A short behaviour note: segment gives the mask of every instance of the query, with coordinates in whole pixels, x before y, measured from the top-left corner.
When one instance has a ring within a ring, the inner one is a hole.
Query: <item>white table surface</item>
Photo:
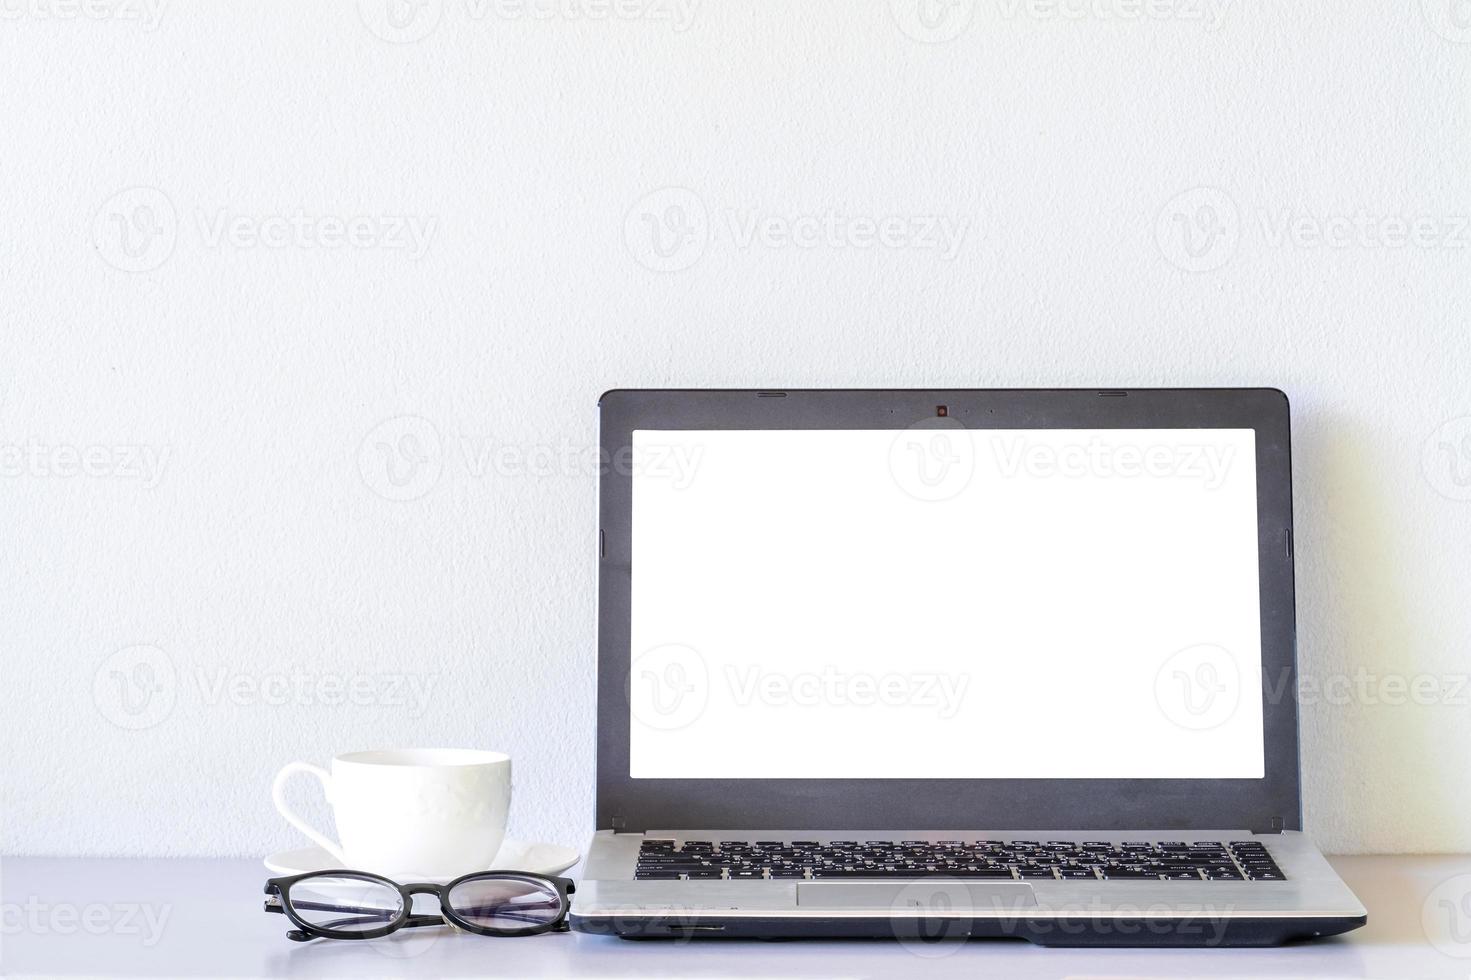
[[[497,940],[436,929],[413,930],[379,941],[294,943],[285,939],[286,919],[261,911],[266,872],[257,860],[109,860],[0,858],[0,972],[5,975],[180,976],[665,977],[1005,977],[1107,978],[1194,977],[1268,978],[1331,977],[1420,978],[1471,977],[1471,857],[1336,857],[1332,862],[1369,909],[1369,925],[1338,939],[1279,949],[1113,950],[1042,949],[1020,942],[979,942],[941,945],[924,958],[893,942],[851,941],[649,943],[571,934]]]

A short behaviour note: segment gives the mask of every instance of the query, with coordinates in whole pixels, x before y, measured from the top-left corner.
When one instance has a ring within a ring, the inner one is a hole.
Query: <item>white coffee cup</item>
[[[349,753],[333,757],[330,772],[306,762],[292,762],[281,769],[271,786],[274,805],[288,822],[329,853],[344,868],[374,872],[402,880],[452,877],[489,868],[503,842],[511,793],[511,758],[493,751],[446,749],[398,749]],[[284,789],[291,776],[304,771],[319,778],[332,808],[340,844],[304,822],[285,802]]]

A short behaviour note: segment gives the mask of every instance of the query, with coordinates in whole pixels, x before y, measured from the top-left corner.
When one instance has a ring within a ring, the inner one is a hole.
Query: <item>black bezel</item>
[[[602,460],[599,498],[597,828],[620,831],[681,828],[897,830],[920,829],[1245,829],[1262,832],[1300,829],[1289,400],[1277,389],[1001,390],[612,390],[599,399]],[[941,404],[951,420],[969,428],[1252,428],[1256,437],[1265,772],[1262,779],[873,779],[633,779],[628,776],[630,722],[628,700],[631,568],[631,478],[627,467],[606,464],[626,453],[636,429],[902,429],[934,415]]]

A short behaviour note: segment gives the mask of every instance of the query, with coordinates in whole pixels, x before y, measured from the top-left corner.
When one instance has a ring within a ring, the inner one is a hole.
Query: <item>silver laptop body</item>
[[[609,391],[600,400],[598,755],[597,824],[570,919],[575,930],[629,938],[762,937],[1023,938],[1041,945],[1264,946],[1340,933],[1364,924],[1367,912],[1301,831],[1288,399],[1276,390],[913,390]]]

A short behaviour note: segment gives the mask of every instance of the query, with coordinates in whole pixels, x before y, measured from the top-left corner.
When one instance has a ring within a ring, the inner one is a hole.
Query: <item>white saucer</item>
[[[573,866],[580,858],[580,853],[575,849],[550,843],[530,842],[507,838],[495,858],[485,870],[513,870],[549,875],[555,875]],[[312,846],[273,853],[263,860],[266,868],[277,875],[284,876],[339,868],[341,863],[321,848]],[[416,880],[440,884],[448,883],[452,878],[426,878],[414,876]],[[397,874],[387,873],[387,877],[400,880]]]

